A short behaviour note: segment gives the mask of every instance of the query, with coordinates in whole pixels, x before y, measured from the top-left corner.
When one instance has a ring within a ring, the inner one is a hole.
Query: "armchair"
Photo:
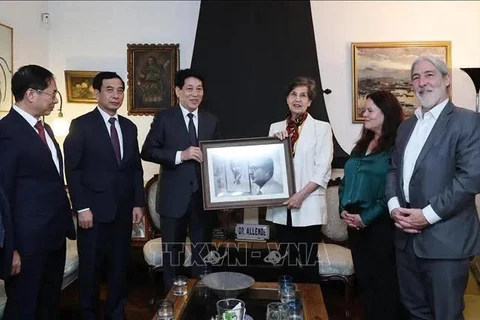
[[[339,207],[338,188],[342,179],[338,178],[329,182],[326,192],[328,220],[327,224],[322,227],[322,233],[324,237],[324,241],[318,245],[319,272],[321,281],[339,280],[343,282],[345,289],[345,314],[347,319],[350,319],[350,297],[353,289],[354,273],[355,273],[351,251],[346,247],[348,236],[346,223],[340,219],[338,209]]]
[[[163,263],[163,254],[162,245],[160,216],[156,210],[156,196],[157,192],[159,175],[155,174],[147,183],[145,187],[147,217],[150,223],[149,224],[151,228],[150,233],[149,241],[147,241],[143,247],[143,252],[144,258],[149,268],[149,279],[152,291],[152,295],[149,301],[151,305],[155,302],[156,292],[155,277],[156,273],[162,271]],[[191,265],[191,253],[188,238],[185,247],[185,259],[184,266],[188,266]]]

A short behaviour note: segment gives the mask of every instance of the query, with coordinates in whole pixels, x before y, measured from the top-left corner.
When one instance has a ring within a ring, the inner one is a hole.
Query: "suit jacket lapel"
[[[121,130],[122,135],[123,151],[123,156],[121,162],[121,164],[128,159],[131,155],[131,149],[126,146],[130,146],[130,140],[132,135],[128,131],[128,126],[126,125],[126,121],[123,117],[119,116],[119,123]],[[112,149],[113,151],[113,146]]]
[[[95,116],[95,122],[94,126],[98,127],[99,132],[98,137],[103,140],[103,143],[106,147],[107,152],[110,154],[111,161],[118,165],[118,163],[112,143],[109,131],[108,131],[103,118],[100,112],[96,107],[93,112]]]
[[[55,138],[53,131],[49,125],[47,124],[45,124],[45,129],[52,140],[54,144],[57,154],[58,162],[59,160],[60,177],[64,178],[63,177],[64,172],[63,171],[63,159],[61,151],[59,146]]]
[[[405,133],[405,137],[401,142],[399,149],[401,151],[401,155],[398,160],[399,160],[397,166],[398,176],[400,179],[400,183],[402,192],[402,196],[405,200],[405,196],[403,192],[404,188],[403,183],[403,166],[405,151],[406,147],[416,125],[417,121],[417,120],[416,116],[413,116],[412,120],[405,123],[405,127],[404,131]]]
[[[200,141],[207,140],[208,138],[206,135],[205,127],[206,125],[206,119],[204,113],[199,110],[198,113],[198,140]]]
[[[25,133],[24,137],[30,146],[31,151],[39,156],[39,160],[42,161],[44,160],[49,164],[50,168],[58,174],[58,171],[53,161],[51,152],[48,146],[46,146],[39,136],[39,135],[31,125],[16,111],[12,108],[10,112],[14,121],[18,124],[22,131],[22,134]],[[61,154],[59,151],[58,145],[55,140],[53,133],[48,125],[45,125],[45,130],[49,129],[48,133],[52,139],[54,143],[57,150],[57,154],[59,155],[59,163],[61,163]]]
[[[175,106],[176,110],[174,116],[175,120],[178,124],[179,128],[184,128],[180,130],[179,131],[179,137],[181,137],[186,143],[186,145],[190,145],[190,140],[188,130],[186,126],[185,119],[184,119],[182,111],[179,105]]]
[[[417,159],[412,175],[413,176],[431,148],[440,137],[446,125],[450,119],[449,115],[453,110],[453,105],[449,101],[437,120],[424,145]]]

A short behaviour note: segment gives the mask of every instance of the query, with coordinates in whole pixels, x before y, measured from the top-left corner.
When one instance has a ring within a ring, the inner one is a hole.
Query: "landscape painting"
[[[406,118],[412,116],[418,104],[412,88],[410,77],[410,69],[411,65],[416,58],[423,55],[430,55],[438,57],[444,60],[451,70],[451,41],[433,42],[405,42],[359,43],[352,43],[353,95],[353,108],[352,117],[353,123],[362,123],[364,119],[362,115],[365,109],[366,96],[370,93],[377,90],[386,90],[392,92],[398,99],[404,111]]]

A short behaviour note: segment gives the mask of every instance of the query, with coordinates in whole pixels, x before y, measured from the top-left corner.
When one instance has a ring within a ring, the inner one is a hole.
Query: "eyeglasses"
[[[57,91],[53,93],[45,92],[47,91],[39,90],[38,89],[34,91],[37,91],[35,92],[46,94],[50,96],[54,99],[57,98],[55,99],[60,99],[60,93]]]

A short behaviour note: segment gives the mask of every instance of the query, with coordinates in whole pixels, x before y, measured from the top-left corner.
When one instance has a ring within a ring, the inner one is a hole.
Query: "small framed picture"
[[[150,230],[148,218],[144,216],[139,224],[132,224],[132,236],[131,234],[132,241],[132,245],[135,246],[141,246],[146,242],[149,240]]]
[[[94,92],[93,86],[92,86],[94,77],[101,71],[81,71],[65,70],[67,101],[71,103],[97,103]]]
[[[204,160],[201,165],[202,171],[202,177],[204,208],[208,210],[282,205],[287,199],[295,193],[295,189],[290,141],[289,139],[282,140],[270,138],[255,138],[201,141],[200,147],[204,155]]]

